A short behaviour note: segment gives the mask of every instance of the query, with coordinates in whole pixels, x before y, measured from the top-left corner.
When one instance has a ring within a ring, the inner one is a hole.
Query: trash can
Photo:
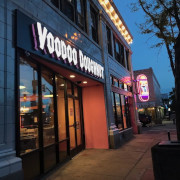
[[[152,157],[153,167],[154,174],[155,180],[180,180],[180,142],[174,141],[162,141],[151,148]]]

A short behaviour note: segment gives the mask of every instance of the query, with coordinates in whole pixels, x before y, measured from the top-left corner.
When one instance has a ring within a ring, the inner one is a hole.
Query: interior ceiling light
[[[44,95],[44,97],[53,97],[53,94],[47,94],[49,95]]]
[[[110,18],[113,22],[117,28],[124,38],[128,44],[131,44],[132,42],[132,37],[128,31],[125,26],[120,19],[119,15],[115,12],[115,10],[111,4],[109,0],[98,0],[101,5],[109,16]],[[128,36],[128,38],[125,37]]]
[[[70,78],[75,78],[75,75],[70,75]]]
[[[19,89],[25,89],[26,87],[21,85],[20,84]]]
[[[83,81],[83,84],[87,84],[87,81]]]
[[[65,86],[63,85],[65,84],[60,84],[61,87]]]

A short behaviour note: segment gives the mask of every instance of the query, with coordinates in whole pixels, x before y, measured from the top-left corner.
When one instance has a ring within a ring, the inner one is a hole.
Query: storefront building
[[[148,115],[152,117],[152,121],[157,124],[162,123],[162,119],[164,116],[164,108],[162,102],[160,89],[160,85],[154,73],[152,68],[148,68],[150,69],[145,69],[134,71],[134,77],[136,81],[137,97],[137,101],[138,113]]]
[[[131,53],[130,44],[132,41],[132,36],[113,2],[109,1],[79,0],[65,1],[67,0],[41,0],[33,1],[9,0],[11,1],[0,1],[0,27],[2,28],[0,34],[0,41],[1,45],[0,52],[1,63],[0,70],[1,75],[0,84],[1,97],[0,106],[1,115],[0,126],[0,179],[7,178],[17,177],[17,179],[31,179],[42,175],[50,170],[58,164],[70,159],[84,149],[92,148],[101,149],[117,148],[132,137],[133,133],[137,133],[137,122],[136,103],[134,99],[134,86],[132,82],[133,73],[131,63]]]

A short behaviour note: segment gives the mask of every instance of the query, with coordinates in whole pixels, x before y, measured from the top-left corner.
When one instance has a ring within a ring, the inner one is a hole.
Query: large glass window
[[[122,114],[121,105],[120,98],[119,94],[115,93],[115,97],[116,109],[117,119],[116,117],[116,122],[118,129],[122,130],[123,128],[122,118]]]
[[[125,105],[126,119],[126,123],[128,128],[131,127],[131,121],[130,116],[129,103],[129,97],[127,96],[125,96]]]
[[[114,93],[112,91],[112,99],[113,111],[113,115],[116,122],[116,107],[114,97]]]
[[[119,87],[119,83],[118,79],[117,79],[113,77],[113,84],[114,86]]]
[[[65,87],[65,80],[60,77],[57,77],[57,103],[58,121],[59,137],[59,141],[61,141],[67,138],[66,131],[66,125],[65,108],[65,99],[64,95]]]
[[[121,101],[122,113],[123,119],[124,129],[128,128],[127,127],[126,120],[126,112],[125,103],[125,99],[124,95],[120,95],[121,97]]]
[[[129,104],[128,97],[123,95],[117,94],[119,93],[112,92],[112,99],[113,111],[115,122],[116,125],[119,130],[121,130],[131,127],[130,117],[129,108]]]
[[[23,154],[39,148],[39,142],[38,125],[39,127],[38,120],[38,91],[37,72],[37,68],[35,64],[29,62],[23,58],[20,58],[20,83],[19,87],[20,91],[20,153]]]
[[[65,103],[65,80],[62,78],[58,76],[57,77],[56,81],[57,97],[57,104],[58,122],[58,135],[60,143],[59,144],[59,157],[60,161],[63,161],[67,156],[67,137],[66,126]]]
[[[64,161],[69,154],[75,153],[83,149],[82,131],[81,112],[80,89],[78,86],[59,75],[54,73],[44,66],[32,60],[22,57],[20,58],[19,75],[19,101],[20,105],[19,114],[19,121],[20,135],[18,139],[19,145],[17,149],[18,155],[21,156],[23,163],[23,168],[25,173],[25,177],[32,177],[39,175],[42,167],[44,172],[49,171],[58,162]],[[36,164],[32,169],[31,173],[29,173],[29,169],[32,164]]]
[[[54,103],[53,86],[53,74],[46,70],[47,69],[42,69],[42,77],[41,81],[42,85],[42,110],[43,128],[43,138],[44,146],[47,146],[53,144],[55,141],[54,121]]]

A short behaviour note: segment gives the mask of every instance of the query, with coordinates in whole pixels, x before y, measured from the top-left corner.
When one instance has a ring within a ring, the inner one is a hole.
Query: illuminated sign
[[[68,42],[66,43],[61,39],[57,36],[54,36],[50,31],[49,33],[46,27],[42,27],[41,23],[37,22],[36,24],[32,24],[32,29],[34,40],[34,47],[36,51],[40,50],[44,51],[45,54],[49,54],[50,55],[55,59],[59,60],[57,61],[63,60],[64,63],[68,63],[69,65],[74,66],[78,69],[98,78],[104,79],[104,67],[93,60],[87,56],[83,54],[84,53],[80,50],[75,49],[77,48],[72,47],[72,43]]]
[[[149,100],[149,90],[147,77],[143,74],[139,75],[138,74],[136,81],[137,79],[137,86],[138,96],[141,102],[142,101],[144,102]]]

